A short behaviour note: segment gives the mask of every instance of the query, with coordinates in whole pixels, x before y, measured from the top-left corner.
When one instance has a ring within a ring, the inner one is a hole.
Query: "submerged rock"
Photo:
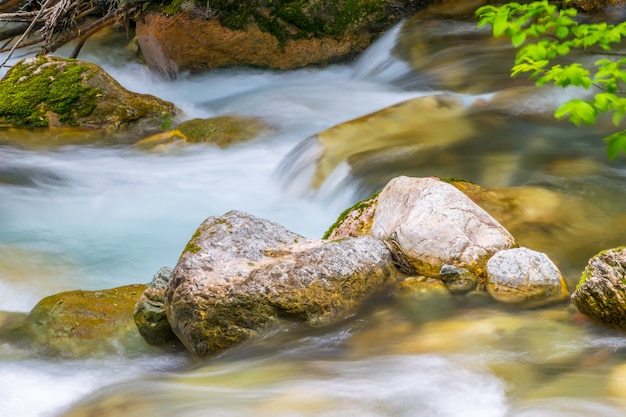
[[[469,270],[451,265],[443,265],[439,273],[439,277],[445,285],[450,293],[455,294],[465,294],[476,289],[479,281],[478,277]]]
[[[589,260],[578,285],[571,298],[574,304],[580,312],[590,317],[610,325],[626,329],[626,245],[601,252]]]
[[[473,122],[468,116],[463,102],[457,97],[439,94],[412,99],[381,110],[335,126],[321,132],[307,139],[298,146],[284,159],[295,167],[301,166],[299,158],[310,158],[310,153],[316,152],[313,170],[313,176],[310,180],[311,187],[318,189],[340,164],[347,162],[351,165],[356,161],[372,156],[383,159],[388,153],[392,155],[409,151],[428,155],[429,152],[439,152],[441,148],[469,139],[477,132]]]
[[[285,70],[311,65],[323,65],[352,58],[365,49],[379,35],[401,19],[404,14],[414,9],[413,2],[399,2],[384,0],[333,1],[329,0],[309,1],[295,0],[275,2],[258,1],[236,2],[215,0],[209,3],[175,2],[159,11],[150,11],[137,20],[136,31],[138,44],[146,61],[150,67],[166,75],[175,76],[182,71],[201,71],[212,68],[237,65],[247,65]]]
[[[173,331],[191,352],[200,357],[223,350],[252,336],[284,319],[316,326],[324,324],[340,317],[378,289],[395,271],[390,254],[383,242],[367,237],[352,238],[335,241],[310,240],[289,231],[278,224],[238,211],[231,211],[220,217],[210,217],[201,224],[185,248],[173,273],[165,295],[165,309]]]
[[[157,134],[141,140],[134,145],[140,148],[152,150],[159,150],[167,147],[197,143],[202,143],[213,144],[223,148],[233,144],[249,140],[254,138],[267,131],[268,127],[259,119],[231,115],[227,115],[208,119],[194,119],[183,122],[173,130]]]
[[[148,287],[144,290],[135,307],[133,317],[138,330],[141,335],[149,344],[157,346],[163,346],[178,342],[178,339],[173,332],[167,319],[163,300],[165,291],[172,273],[172,268],[166,267],[162,267],[157,271]]]
[[[597,247],[611,247],[620,244],[626,231],[626,222],[612,211],[602,197],[599,191],[591,198],[584,196],[576,189],[572,193],[552,187],[533,186],[485,188],[467,181],[452,181],[451,184],[461,190],[477,204],[488,212],[514,236],[520,245],[547,254],[553,262],[560,266],[563,274],[571,288],[578,282],[569,278],[585,267],[586,261],[597,252]],[[603,226],[599,226],[598,219],[603,219]],[[580,236],[586,236],[582,243]]]
[[[484,275],[486,263],[491,256],[501,250],[516,247],[516,242],[512,235],[491,216],[455,187],[436,178],[420,178],[398,177],[390,181],[381,192],[379,196],[372,229],[372,235],[377,238],[392,242],[419,275],[437,277],[444,264],[465,268],[479,276]]]
[[[566,284],[558,268],[545,254],[525,248],[514,248],[497,252],[489,260],[486,267],[487,277],[486,286],[487,290],[492,297],[501,302],[518,304],[533,307],[567,299],[569,295]]]
[[[142,285],[129,285],[112,289],[97,291],[85,291],[79,290],[60,293],[44,298],[33,308],[28,317],[26,325],[35,347],[47,355],[73,358],[147,349],[147,345],[137,330],[133,318],[133,311],[136,303],[146,286]]]
[[[122,127],[153,128],[174,117],[179,111],[174,105],[150,95],[134,93],[127,90],[95,64],[77,60],[60,58],[51,56],[41,56],[23,60],[14,65],[0,82],[0,127],[79,127],[85,129],[109,129],[114,130]]]

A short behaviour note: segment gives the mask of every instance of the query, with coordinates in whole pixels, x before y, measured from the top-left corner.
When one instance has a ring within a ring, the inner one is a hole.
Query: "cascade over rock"
[[[420,153],[427,156],[439,151],[442,147],[446,147],[472,138],[477,132],[474,121],[469,117],[467,110],[460,98],[444,94],[438,94],[411,99],[383,109],[334,126],[306,139],[285,158],[294,167],[299,167],[298,158],[308,163],[312,153],[315,153],[313,174],[309,184],[314,188],[320,188],[326,180],[340,164],[347,162],[353,171],[355,165],[362,163],[366,170],[373,162],[368,157],[381,158],[387,153],[392,157],[397,154],[399,149],[403,152]],[[293,175],[300,174],[294,170]]]
[[[171,276],[164,298],[165,311],[173,331],[188,349],[197,356],[204,357],[243,341],[263,330],[276,325],[281,319],[317,326],[337,319],[379,288],[395,271],[391,254],[383,242],[369,237],[352,238],[336,241],[311,240],[294,233],[275,223],[238,211],[231,211],[222,216],[208,218],[198,228],[183,252]]]
[[[259,1],[235,2],[215,0],[208,3],[176,2],[160,11],[151,11],[137,20],[137,39],[144,57],[150,67],[168,76],[175,76],[182,71],[199,71],[219,67],[237,65],[248,65],[281,69],[293,69],[310,65],[323,65],[348,59],[363,51],[376,37],[415,9],[414,2],[383,0],[335,1],[326,0],[308,1],[297,0],[277,2],[265,2]]]

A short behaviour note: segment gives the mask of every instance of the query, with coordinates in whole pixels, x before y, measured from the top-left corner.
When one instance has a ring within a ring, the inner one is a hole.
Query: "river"
[[[255,69],[226,69],[165,82],[137,62],[123,35],[111,45],[105,36],[88,44],[81,58],[98,63],[129,90],[153,94],[178,105],[189,118],[233,114],[259,117],[272,126],[272,132],[248,143],[224,149],[198,145],[161,153],[144,152],[129,145],[0,146],[0,311],[27,312],[44,296],[71,289],[101,289],[149,281],[160,266],[172,266],[197,226],[209,216],[236,209],[271,219],[306,237],[319,238],[345,207],[368,195],[395,174],[464,177],[486,186],[540,184],[586,196],[617,218],[626,212],[626,162],[607,160],[598,130],[528,120],[523,111],[490,134],[423,158],[398,158],[348,171],[345,165],[317,191],[306,183],[307,166],[293,153],[308,137],[330,127],[409,99],[437,92],[441,87],[411,73],[407,65],[390,54],[397,37],[397,27],[352,64],[277,73]],[[542,310],[517,311],[490,304],[426,305],[421,307],[387,297],[328,328],[313,330],[297,329],[268,335],[200,364],[183,353],[128,352],[92,359],[49,359],[7,343],[0,344],[0,417],[61,416],[284,416],[563,417],[620,416],[626,413],[626,336],[586,321],[565,304]],[[587,239],[588,228],[572,233],[586,258],[568,259],[561,264],[572,290],[581,267],[591,255],[615,243],[615,233],[626,234],[626,229],[607,230],[607,218],[594,219],[594,239]],[[469,105],[490,96],[467,93],[459,95]],[[541,141],[523,143],[523,136],[541,130]],[[536,98],[519,106],[537,106]],[[497,134],[502,140],[491,148]]]

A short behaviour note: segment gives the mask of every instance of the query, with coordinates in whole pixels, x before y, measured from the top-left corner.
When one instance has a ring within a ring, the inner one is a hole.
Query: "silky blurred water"
[[[69,289],[100,289],[148,281],[160,266],[173,266],[190,236],[204,218],[237,209],[270,219],[306,236],[318,239],[343,209],[398,174],[460,176],[488,185],[544,184],[582,195],[593,193],[597,203],[616,216],[626,211],[623,161],[608,162],[597,132],[506,118],[507,124],[477,140],[421,158],[412,155],[340,165],[319,191],[308,188],[307,177],[313,159],[293,160],[290,153],[318,131],[409,99],[440,91],[412,81],[409,66],[393,56],[397,27],[353,64],[285,72],[244,69],[217,70],[203,75],[184,75],[174,81],[163,80],[138,63],[124,36],[110,46],[103,37],[88,44],[81,58],[98,63],[128,89],[172,101],[190,118],[232,114],[258,117],[271,126],[270,132],[247,143],[221,149],[200,144],[157,154],[124,145],[0,146],[0,311],[27,312],[44,296]],[[615,388],[624,373],[612,373],[622,365],[626,340],[621,334],[573,321],[571,311],[558,319],[563,338],[549,339],[546,332],[529,331],[516,321],[514,312],[495,309],[485,315],[495,321],[447,322],[461,312],[453,308],[426,312],[387,300],[329,329],[310,332],[300,329],[269,335],[207,363],[196,363],[183,354],[145,353],[112,355],[104,359],[74,360],[43,359],[6,343],[0,343],[0,416],[122,416],[285,416],[564,417],[619,416],[626,412]],[[577,162],[556,170],[555,161],[579,161],[582,157],[593,161],[589,174]],[[489,98],[490,94],[460,94],[466,105]],[[519,104],[521,116],[537,106],[535,98]],[[434,316],[436,327],[452,329],[442,336],[424,324]],[[473,322],[482,324],[465,340],[463,331]],[[554,322],[532,314],[526,320],[530,323]],[[585,249],[601,249],[608,239]],[[533,131],[533,141],[519,138]],[[598,231],[606,220],[598,218]]]

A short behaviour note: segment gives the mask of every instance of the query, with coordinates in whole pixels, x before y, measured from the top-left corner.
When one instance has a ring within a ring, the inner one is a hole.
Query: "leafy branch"
[[[622,37],[626,36],[626,21],[618,24],[600,23],[581,23],[576,19],[578,11],[574,8],[562,8],[543,0],[524,4],[513,2],[500,6],[487,5],[479,8],[476,12],[479,29],[490,24],[493,36],[506,36],[511,38],[511,43],[517,49],[515,63],[511,70],[511,77],[526,74],[539,86],[549,83],[561,87],[573,86],[587,89],[594,88],[597,92],[591,99],[573,99],[561,105],[554,113],[555,117],[561,119],[566,118],[577,126],[582,123],[593,125],[601,112],[611,114],[613,124],[620,129],[626,110],[626,100],[624,86],[626,82],[626,55],[619,51],[613,51],[613,46],[621,43]],[[616,158],[620,152],[626,153],[626,128],[608,136],[603,139],[607,144],[607,153],[610,159]],[[574,49],[588,54],[593,53],[613,58],[602,58],[587,66],[577,62],[568,64],[554,63],[561,57],[568,56]]]

